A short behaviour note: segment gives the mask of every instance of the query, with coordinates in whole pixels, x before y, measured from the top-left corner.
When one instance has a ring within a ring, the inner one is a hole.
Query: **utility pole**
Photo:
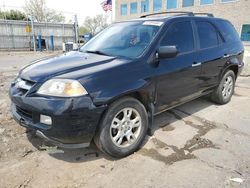
[[[34,24],[33,15],[31,15],[30,19],[31,17],[31,25],[32,29],[33,39],[34,51],[36,51],[36,41],[35,37]]]
[[[75,18],[74,26],[75,34],[75,41],[77,44],[78,49],[79,47],[79,38],[78,25],[78,21],[76,13],[74,18]]]
[[[8,33],[11,33],[7,30],[9,30],[8,27],[8,23],[7,18],[5,12],[6,14],[5,4],[5,0],[3,0],[3,11],[4,9],[3,14],[6,28],[6,34],[7,32],[10,38],[10,34]],[[11,50],[11,46],[9,44],[8,47],[9,45],[9,50]]]
[[[46,37],[45,35],[46,44],[45,42],[46,48],[47,53],[49,49],[49,38],[48,40],[49,35],[48,28],[48,24],[47,17],[45,18],[46,30]]]

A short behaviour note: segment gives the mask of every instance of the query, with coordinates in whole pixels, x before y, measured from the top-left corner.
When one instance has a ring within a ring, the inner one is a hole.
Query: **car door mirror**
[[[158,50],[158,57],[156,58],[172,58],[177,56],[178,52],[177,48],[175,47],[177,46],[160,46]]]

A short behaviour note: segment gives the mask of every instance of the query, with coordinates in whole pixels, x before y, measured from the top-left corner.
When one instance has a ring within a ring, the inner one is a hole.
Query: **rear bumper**
[[[87,147],[91,141],[94,135],[100,119],[102,114],[106,108],[105,106],[96,107],[92,102],[91,98],[87,96],[80,97],[74,98],[55,98],[31,97],[19,96],[15,94],[14,88],[10,88],[10,97],[12,101],[12,105],[11,110],[14,118],[20,125],[25,127],[36,131],[37,135],[49,141],[58,146],[66,148],[74,148]],[[52,124],[50,125],[44,124],[40,122],[40,114],[50,116],[52,120]]]
[[[238,65],[238,75],[236,76],[240,76],[244,67],[244,62],[240,62],[242,63]]]

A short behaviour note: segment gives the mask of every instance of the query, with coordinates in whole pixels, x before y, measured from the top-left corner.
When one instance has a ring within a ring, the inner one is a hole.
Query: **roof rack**
[[[150,16],[156,15],[167,14],[186,14],[190,16],[194,16],[193,12],[183,11],[170,11],[166,12],[161,12],[148,14],[140,16],[140,18],[144,18]]]
[[[195,13],[187,11],[170,11],[166,12],[161,12],[148,14],[140,16],[140,18],[145,18],[149,16],[159,15],[164,14],[175,14],[184,15],[182,14],[190,16],[201,15],[205,15],[209,17],[213,17],[215,16],[211,13]]]
[[[215,16],[211,13],[192,13],[195,15],[205,15],[209,17],[213,17]]]

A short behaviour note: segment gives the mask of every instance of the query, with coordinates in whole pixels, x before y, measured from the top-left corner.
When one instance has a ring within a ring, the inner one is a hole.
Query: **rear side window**
[[[219,29],[223,37],[226,41],[227,42],[231,42],[240,41],[240,40],[239,36],[237,32],[231,23],[227,21],[221,20],[217,21],[216,20],[217,26]]]
[[[175,45],[181,54],[182,53],[189,52],[194,50],[194,40],[192,27],[191,22],[187,21],[183,22],[178,22],[171,25],[166,34],[161,42],[161,46],[168,46]]]
[[[203,49],[207,48],[216,47],[221,42],[220,37],[214,26],[210,23],[208,22],[202,21],[200,22],[196,22],[199,38],[200,44],[200,48]]]

